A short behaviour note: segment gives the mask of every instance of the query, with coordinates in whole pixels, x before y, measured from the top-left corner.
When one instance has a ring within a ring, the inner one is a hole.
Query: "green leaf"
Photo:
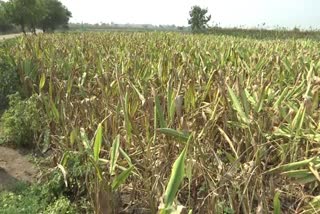
[[[157,95],[155,98],[156,111],[156,115],[160,124],[159,123],[161,129],[162,128],[166,128],[167,126],[164,118],[164,114],[160,104],[160,101]]]
[[[304,105],[302,103],[301,105],[293,120],[291,124],[291,128],[294,130],[300,130],[302,128],[305,116],[306,110]]]
[[[70,135],[70,142],[71,146],[75,144],[74,143],[77,137],[77,133],[76,129],[73,129]]]
[[[134,167],[132,166],[129,167],[129,168],[125,170],[118,176],[113,180],[112,185],[112,189],[113,191],[117,189],[120,185],[124,183],[130,174]]]
[[[168,117],[168,123],[172,123],[174,119],[175,107],[175,103],[174,99],[175,100],[173,91],[170,84],[168,84],[167,93],[167,103],[168,115],[167,113]]]
[[[281,173],[282,176],[286,176],[288,177],[300,179],[298,178],[304,178],[310,175],[313,175],[312,172],[311,172],[307,169],[303,169],[299,170],[294,170],[286,171]]]
[[[171,206],[172,205],[178,191],[180,185],[184,177],[185,173],[185,162],[187,150],[187,146],[186,146],[174,163],[173,166],[170,178],[165,192],[164,199],[165,208],[167,208]]]
[[[67,82],[67,94],[70,95],[72,90],[73,78],[74,77],[70,76]]]
[[[312,157],[312,158],[300,161],[287,164],[279,166],[268,171],[266,172],[269,173],[280,172],[294,170],[304,166],[308,166],[309,163],[314,161],[318,162],[320,160],[316,157]]]
[[[114,139],[113,144],[111,148],[110,155],[111,156],[110,159],[110,170],[109,170],[111,175],[114,175],[115,174],[114,170],[115,171],[116,164],[119,154],[120,137],[119,135]]]
[[[244,91],[248,101],[252,106],[256,106],[257,104],[257,102],[253,96],[249,93],[247,89],[244,89]]]
[[[285,100],[286,96],[288,96],[289,87],[286,87],[281,94],[277,100],[274,104],[273,107],[275,108],[279,108],[282,102]]]
[[[304,185],[315,181],[318,179],[312,174],[308,175],[307,176],[295,179],[294,182],[296,182],[302,185]]]
[[[244,110],[245,114],[248,115],[250,111],[250,107],[248,98],[246,94],[245,90],[241,90],[240,93],[242,104],[243,102]]]
[[[56,106],[53,101],[49,102],[51,103],[51,107],[55,122],[57,122],[58,124],[60,117],[60,115],[58,110]]]
[[[243,110],[240,104],[240,103],[232,89],[228,86],[227,85],[229,95],[231,99],[233,105],[235,109],[239,115],[242,121],[247,124],[250,122],[247,116]]]
[[[127,161],[129,165],[132,165],[132,162],[128,154],[120,147],[119,150],[121,154]]]
[[[157,130],[161,131],[159,132],[162,133],[168,136],[176,138],[183,141],[187,142],[189,138],[189,134],[188,134],[181,132],[178,131],[170,128],[161,128]]]
[[[42,73],[39,85],[39,88],[40,90],[44,87],[46,78],[45,75],[45,73]]]
[[[273,200],[274,212],[274,214],[281,214],[281,206],[279,196],[280,196],[280,192],[276,192],[276,193]]]
[[[98,128],[96,134],[94,145],[94,160],[97,162],[99,160],[99,156],[101,148],[102,140],[102,126],[101,122],[98,126]]]
[[[259,98],[258,104],[255,108],[256,113],[257,112],[260,112],[262,110],[264,99],[265,101],[266,91],[268,88],[267,84],[266,86],[265,84],[262,89],[262,91]]]
[[[92,157],[91,155],[89,159],[92,164],[96,170],[96,174],[98,177],[99,181],[102,181],[103,179],[102,175],[102,171],[99,165],[99,162],[98,162],[100,159],[97,161],[92,158]]]
[[[128,93],[126,93],[125,98],[124,114],[125,120],[125,126],[128,138],[128,141],[130,141],[132,133],[132,127],[131,122],[129,118],[129,98]]]

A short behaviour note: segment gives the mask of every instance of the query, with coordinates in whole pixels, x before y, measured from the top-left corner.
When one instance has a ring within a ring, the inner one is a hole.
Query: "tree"
[[[56,0],[45,0],[45,4],[44,8],[45,10],[45,14],[42,18],[39,23],[39,27],[45,32],[50,29],[50,30],[54,31],[56,28],[60,26],[65,27],[68,25],[69,20],[72,15],[71,13],[60,1]]]
[[[71,16],[71,12],[58,0],[9,0],[5,5],[5,10],[11,23],[21,27],[22,32],[25,34],[26,32],[26,28],[29,28],[35,35],[36,31],[37,26],[38,27],[42,28],[44,32],[50,29],[53,31],[60,26],[66,26]]]
[[[8,19],[5,9],[5,2],[4,2],[0,0],[0,32],[5,32],[13,29],[14,27],[10,22]]]
[[[39,21],[44,14],[43,5],[43,1],[41,0],[9,0],[5,5],[6,14],[8,15],[8,19],[14,24],[20,26],[23,33],[26,33],[26,29],[28,26],[31,30],[31,31],[35,33],[36,26]]]
[[[211,19],[211,15],[206,15],[208,11],[208,9],[203,9],[199,6],[193,6],[190,11],[189,14],[191,18],[188,20],[188,24],[191,25],[191,28],[193,32],[202,32],[207,28],[207,24],[210,20]]]

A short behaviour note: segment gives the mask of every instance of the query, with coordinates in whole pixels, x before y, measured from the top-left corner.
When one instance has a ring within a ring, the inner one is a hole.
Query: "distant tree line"
[[[0,0],[0,31],[3,32],[7,31],[11,29],[15,26],[19,26],[24,34],[28,30],[36,34],[36,29],[41,29],[45,32],[49,31],[53,31],[60,27],[67,27],[69,20],[72,15],[70,11],[58,0],[10,0],[6,2]]]
[[[86,23],[69,23],[69,28],[72,30],[81,30],[85,31],[88,30],[92,31],[97,31],[102,30],[100,31],[107,30],[105,31],[111,30],[138,31],[182,31],[186,32],[189,31],[189,27],[180,26],[172,25],[162,25],[142,24],[133,24],[129,23],[123,24],[111,22],[112,23],[98,23],[94,24]]]

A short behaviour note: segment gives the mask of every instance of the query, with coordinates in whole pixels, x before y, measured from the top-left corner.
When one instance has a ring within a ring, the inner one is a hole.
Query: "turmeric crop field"
[[[49,162],[46,166],[50,172],[42,176],[42,180],[50,179],[50,173],[56,173],[64,196],[78,205],[78,213],[137,213],[320,213],[320,156],[320,42],[307,39],[278,39],[259,40],[229,36],[149,32],[114,32],[77,33],[43,34],[19,37],[4,44],[0,50],[1,59],[12,67],[6,72],[17,76],[18,92],[8,97],[8,109],[2,114],[0,142],[31,145],[44,153]],[[14,108],[21,104],[24,115],[18,120],[13,120]],[[13,134],[19,120],[27,130],[18,130],[20,134]],[[81,207],[80,197],[88,203],[87,210]]]

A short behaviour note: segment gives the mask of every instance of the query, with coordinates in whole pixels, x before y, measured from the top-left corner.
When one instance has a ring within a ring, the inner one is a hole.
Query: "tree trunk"
[[[31,30],[34,35],[38,35],[36,33],[36,29],[34,24],[31,25]]]
[[[22,23],[21,28],[21,29],[24,35],[26,35],[25,27]]]

